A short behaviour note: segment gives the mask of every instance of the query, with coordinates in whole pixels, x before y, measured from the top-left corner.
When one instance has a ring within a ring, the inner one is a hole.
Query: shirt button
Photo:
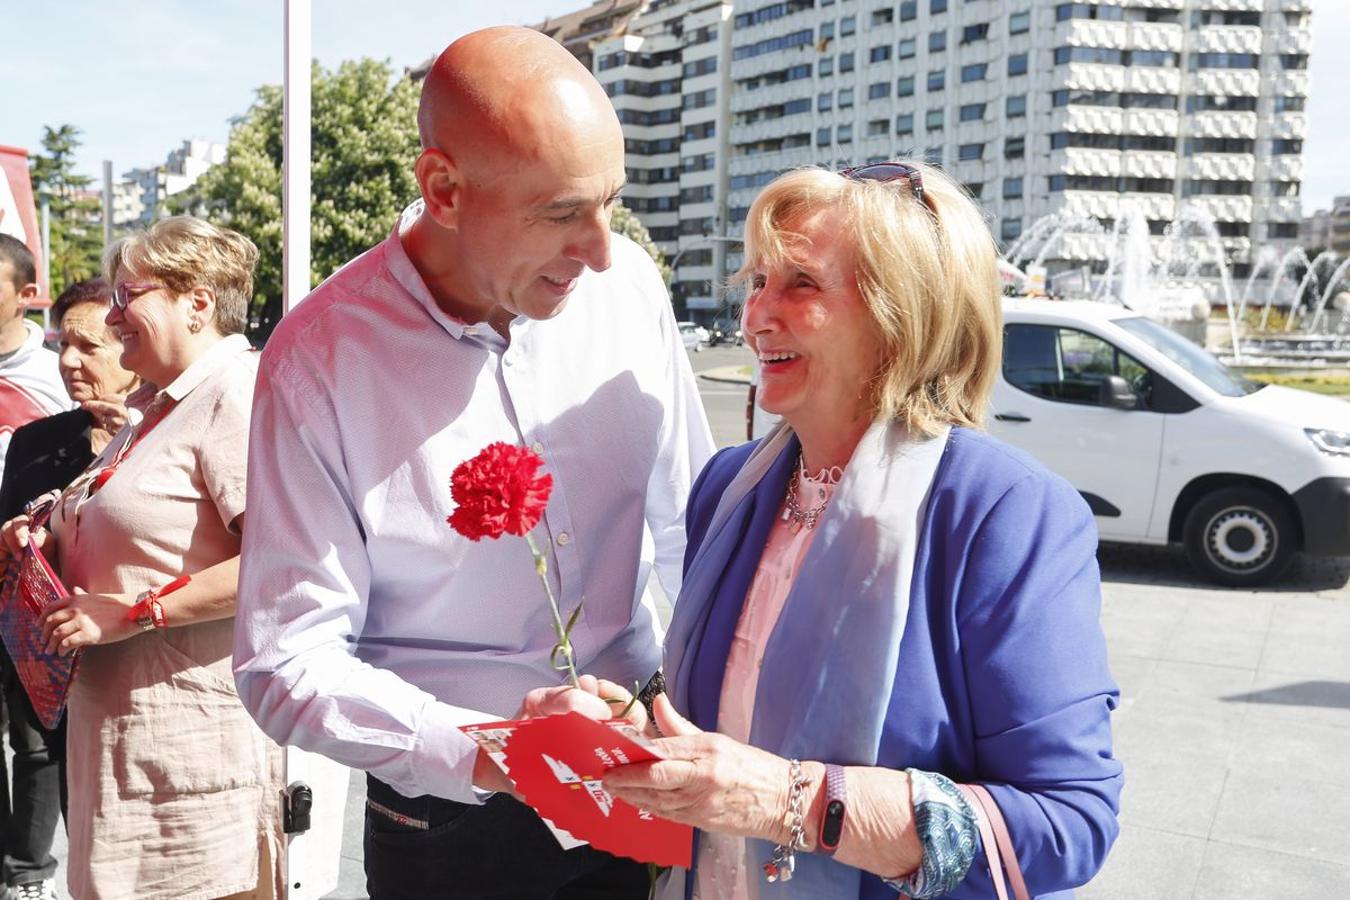
[[[503,357],[502,364],[505,366],[509,367],[513,365],[512,359],[507,357]]]
[[[557,543],[560,545],[565,546],[570,543],[570,535],[566,532],[561,532],[557,538]]]
[[[538,454],[542,454],[544,450],[543,444],[537,441],[532,444],[531,448],[534,453]]]

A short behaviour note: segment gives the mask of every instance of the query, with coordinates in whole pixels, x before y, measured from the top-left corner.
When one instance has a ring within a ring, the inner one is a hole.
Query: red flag
[[[26,149],[0,145],[0,170],[4,177],[0,181],[0,233],[8,234],[24,242],[34,254],[38,275],[41,300],[31,306],[38,307],[49,304],[49,287],[43,277],[42,251],[38,220],[30,178]]]

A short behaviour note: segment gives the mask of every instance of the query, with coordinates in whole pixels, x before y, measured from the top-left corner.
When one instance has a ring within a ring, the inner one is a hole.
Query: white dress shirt
[[[370,772],[402,793],[480,802],[470,782],[477,748],[457,726],[513,715],[526,691],[563,680],[548,659],[555,640],[544,593],[524,538],[470,541],[450,530],[450,476],[455,467],[495,440],[532,446],[555,481],[546,514],[533,534],[549,551],[549,572],[565,618],[586,600],[572,638],[579,670],[627,684],[648,679],[660,663],[658,624],[644,589],[653,565],[667,595],[678,593],[685,542],[683,512],[691,482],[714,450],[707,422],[659,272],[638,245],[614,235],[610,270],[583,273],[562,313],[545,322],[516,317],[507,342],[486,324],[465,325],[442,313],[406,253],[396,232],[334,275],[283,320],[263,352],[253,414],[246,524],[236,620],[235,674],[241,700],[270,737]]]
[[[74,408],[60,375],[57,354],[43,346],[43,330],[33,322],[25,321],[26,338],[17,351],[0,360],[0,479],[3,474],[3,462],[14,430],[32,421]]]

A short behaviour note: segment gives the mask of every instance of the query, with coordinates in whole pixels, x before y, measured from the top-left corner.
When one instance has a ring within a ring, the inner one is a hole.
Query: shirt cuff
[[[461,709],[433,701],[426,705],[412,750],[412,775],[417,784],[413,795],[427,794],[471,805],[481,805],[494,792],[477,789],[472,782],[479,746],[460,730],[460,726],[501,720],[493,716]]]
[[[900,878],[883,879],[887,885],[916,900],[928,900],[947,894],[964,880],[975,856],[979,843],[979,830],[974,811],[954,783],[940,774],[906,768],[910,781],[916,828],[922,851],[922,862],[918,869]]]

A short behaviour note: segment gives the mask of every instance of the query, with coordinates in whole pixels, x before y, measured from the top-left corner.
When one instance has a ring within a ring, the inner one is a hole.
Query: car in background
[[[1112,304],[1011,299],[1004,303],[1004,353],[988,419],[989,433],[1029,453],[1071,483],[1089,504],[1102,540],[1153,545],[1182,544],[1192,565],[1209,580],[1232,587],[1252,587],[1277,579],[1298,551],[1317,556],[1350,555],[1350,404],[1327,396],[1249,381],[1198,346],[1158,322]]]
[[[699,353],[709,344],[710,336],[709,330],[693,322],[685,321],[677,323],[685,348]]]
[[[736,346],[744,345],[744,341],[739,312],[728,309],[719,314],[713,321],[709,330],[710,334],[709,345],[714,346],[722,344],[730,344]]]

